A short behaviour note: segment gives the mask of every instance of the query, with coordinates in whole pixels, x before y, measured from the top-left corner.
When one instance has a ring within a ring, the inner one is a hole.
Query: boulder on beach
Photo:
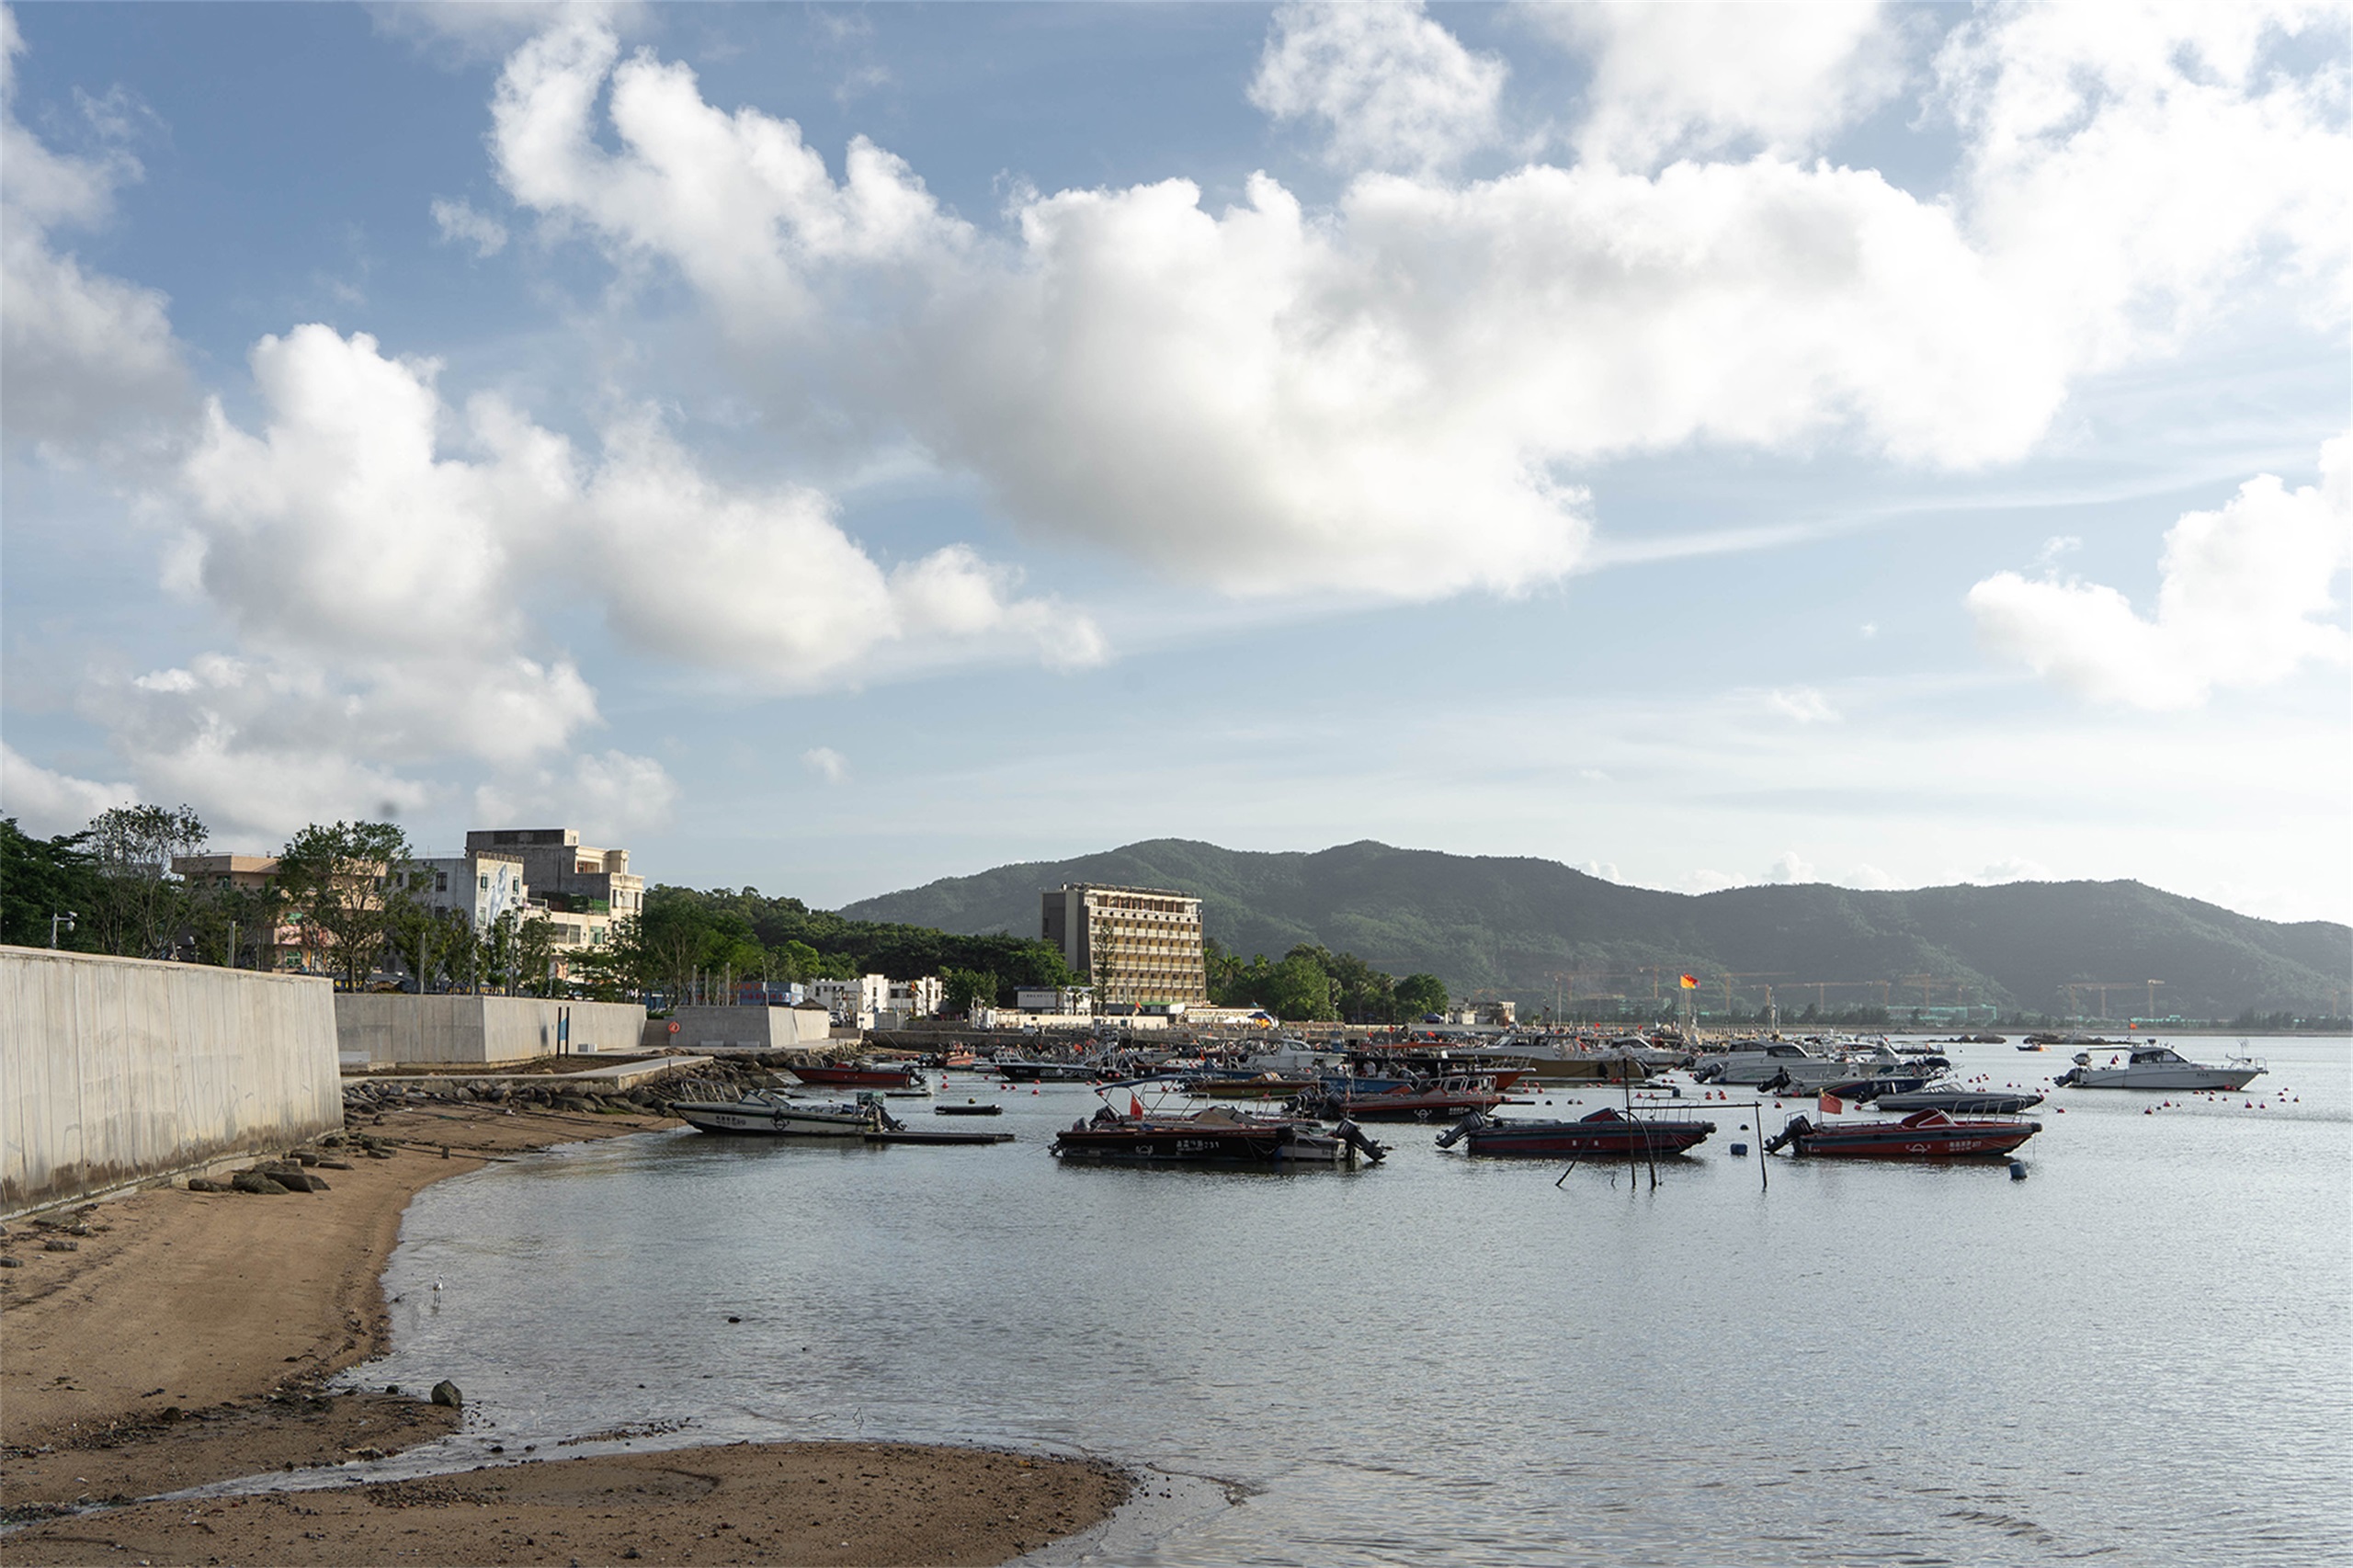
[[[434,1405],[453,1408],[462,1408],[462,1397],[460,1390],[451,1381],[444,1380],[436,1384],[430,1392],[430,1401]]]

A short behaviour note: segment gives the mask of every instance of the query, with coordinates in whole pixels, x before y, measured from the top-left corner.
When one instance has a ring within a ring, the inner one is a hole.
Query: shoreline
[[[911,1444],[790,1442],[505,1463],[434,1477],[189,1504],[136,1500],[250,1476],[381,1458],[460,1430],[463,1412],[426,1402],[424,1392],[328,1391],[330,1378],[382,1352],[391,1324],[381,1281],[413,1197],[437,1181],[533,1150],[678,1125],[666,1116],[438,1102],[347,1116],[346,1137],[382,1140],[396,1152],[372,1157],[349,1145],[320,1151],[348,1168],[313,1167],[328,1190],[268,1195],[154,1187],[9,1223],[0,1249],[21,1262],[0,1275],[0,1562],[237,1561],[374,1563],[402,1552],[437,1562],[730,1562],[729,1539],[767,1562],[997,1563],[1103,1522],[1131,1492],[1124,1471],[1098,1461]]]

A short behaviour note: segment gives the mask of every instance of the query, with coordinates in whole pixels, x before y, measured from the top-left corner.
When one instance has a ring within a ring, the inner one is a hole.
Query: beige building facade
[[[1091,884],[1067,884],[1041,893],[1041,937],[1060,946],[1067,964],[1090,975],[1097,1006],[1207,1002],[1206,981],[1199,899],[1173,891]]]
[[[605,948],[614,921],[642,913],[644,879],[630,873],[628,851],[583,845],[577,831],[566,828],[470,830],[464,845],[469,857],[483,856],[519,861],[529,892],[529,918],[543,911],[551,924],[558,954]]]

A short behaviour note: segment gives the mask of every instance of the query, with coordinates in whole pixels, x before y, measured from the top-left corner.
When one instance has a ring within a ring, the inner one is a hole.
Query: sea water
[[[1045,1151],[1053,1132],[1098,1104],[1085,1086],[1012,1090],[957,1074],[945,1097],[997,1100],[1000,1118],[935,1120],[926,1101],[891,1102],[916,1125],[1015,1131],[1018,1142],[983,1148],[849,1147],[660,1132],[570,1147],[441,1182],[416,1199],[388,1274],[395,1347],[352,1381],[460,1384],[470,1421],[452,1455],[531,1444],[550,1458],[583,1437],[650,1443],[813,1437],[965,1441],[1074,1449],[1227,1482],[1244,1500],[1120,1551],[1123,1562],[1301,1563],[2312,1563],[2353,1557],[2353,1041],[2257,1040],[2271,1070],[2242,1095],[2056,1090],[2018,1181],[2007,1168],[1759,1162],[1756,1114],[1684,1093],[1720,1130],[1694,1156],[1648,1169],[1472,1159],[1433,1148],[1433,1127],[1375,1128],[1396,1150],[1379,1168],[1287,1175],[1059,1166]],[[2067,1055],[1949,1047],[1962,1072],[2040,1087]],[[1506,1114],[1581,1116],[1621,1091],[1579,1085]],[[2194,1060],[2218,1060],[2236,1041],[2180,1041]],[[1766,1102],[1763,1132],[1812,1104]]]

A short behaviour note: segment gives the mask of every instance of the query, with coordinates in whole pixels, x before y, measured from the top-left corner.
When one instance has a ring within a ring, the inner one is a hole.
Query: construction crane
[[[2154,991],[2166,983],[2160,980],[2146,979],[2134,982],[2086,982],[2065,983],[2061,988],[2066,993],[2070,1015],[2081,1016],[2080,993],[2089,991],[2097,993],[2099,1000],[2098,1020],[2109,1021],[2108,994],[2111,990],[2126,991],[2137,987],[2145,987],[2147,998],[2146,1017],[2154,1017]]]
[[[1725,1012],[1730,1015],[1733,1006],[1733,982],[1738,979],[1750,978],[1767,980],[1781,977],[1790,971],[1726,971],[1722,976],[1725,992]]]

